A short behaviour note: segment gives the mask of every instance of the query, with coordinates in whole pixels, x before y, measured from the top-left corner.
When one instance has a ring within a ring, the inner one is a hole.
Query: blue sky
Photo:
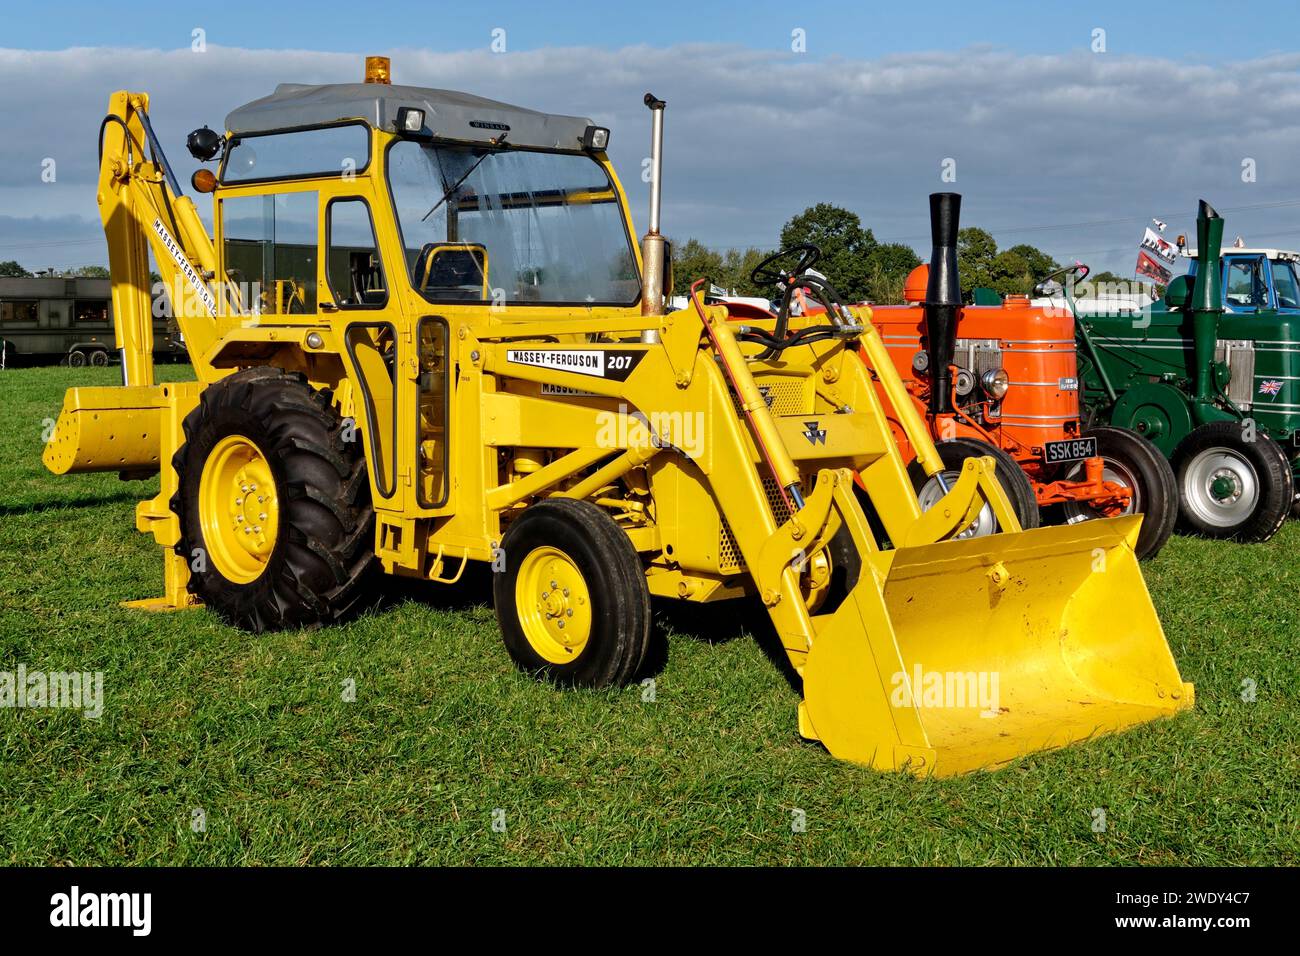
[[[792,28],[807,30],[810,56],[870,57],[884,53],[952,50],[984,43],[1027,54],[1088,49],[1093,27],[1106,28],[1110,50],[1117,54],[1156,53],[1175,58],[1193,56],[1199,61],[1234,59],[1294,50],[1300,37],[1300,4],[1230,4],[1197,0],[1163,3],[1002,0],[998,2],[788,2],[709,3],[698,0],[654,0],[648,3],[567,2],[384,2],[372,4],[318,2],[307,5],[232,0],[207,6],[180,3],[156,4],[135,13],[102,0],[76,2],[7,4],[0,46],[47,50],[117,44],[168,49],[188,46],[192,28],[204,25],[209,43],[258,49],[280,48],[363,53],[372,49],[408,46],[445,51],[488,45],[492,28],[505,27],[509,46],[519,50],[579,46],[613,47],[643,43],[664,48],[689,41],[735,44],[753,48],[787,49]]]
[[[1253,243],[1299,248],[1300,172],[1300,5],[1290,2],[1231,5],[1189,0],[1178,3],[751,3],[730,5],[657,0],[645,4],[549,3],[368,3],[273,3],[167,4],[132,13],[98,2],[9,4],[0,36],[0,259],[17,258],[30,268],[104,262],[102,233],[94,208],[94,133],[112,89],[150,91],[155,125],[184,182],[194,167],[182,148],[187,131],[205,123],[217,129],[231,108],[269,93],[278,82],[351,82],[360,78],[363,54],[390,53],[398,83],[460,89],[538,109],[589,116],[613,130],[611,152],[629,191],[638,227],[644,228],[645,188],[638,175],[647,144],[646,89],[668,100],[664,226],[673,239],[696,238],[714,247],[773,246],[783,222],[815,202],[832,202],[857,212],[880,240],[904,241],[927,253],[925,196],[938,188],[963,192],[964,223],[990,229],[1002,247],[1029,241],[1058,258],[1130,275],[1144,225],[1155,215],[1175,233],[1190,227],[1197,199],[1208,198],[1228,217],[1227,230]],[[806,31],[806,53],[790,49],[794,29]],[[43,163],[57,160],[57,183],[42,181]],[[490,50],[495,29],[505,30],[505,54]],[[957,182],[940,180],[941,165],[954,159]],[[190,48],[194,29],[206,31],[202,56]],[[1105,51],[1092,49],[1095,29],[1105,30]]]

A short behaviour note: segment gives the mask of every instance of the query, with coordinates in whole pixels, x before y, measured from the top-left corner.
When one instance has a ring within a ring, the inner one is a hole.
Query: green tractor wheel
[[[1175,454],[1174,465],[1178,483],[1182,524],[1191,531],[1210,537],[1256,542],[1268,540],[1278,531],[1293,506],[1294,488],[1290,463],[1281,447],[1269,437],[1258,433],[1248,436],[1239,422],[1213,422],[1198,427],[1181,442]]]

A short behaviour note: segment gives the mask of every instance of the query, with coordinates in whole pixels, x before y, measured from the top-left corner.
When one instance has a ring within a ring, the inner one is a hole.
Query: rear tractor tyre
[[[1118,514],[1143,514],[1143,520],[1135,550],[1138,559],[1153,558],[1168,541],[1176,526],[1178,517],[1178,488],[1174,472],[1168,461],[1150,441],[1130,430],[1109,426],[1098,426],[1084,432],[1083,437],[1096,437],[1098,454],[1103,460],[1104,480],[1122,485],[1132,493],[1129,506]],[[1098,511],[1085,502],[1068,502],[1062,506],[1065,522],[1070,523],[1112,515]],[[1069,476],[1072,481],[1082,477],[1083,467],[1081,463]]]
[[[1010,501],[1023,529],[1038,528],[1040,521],[1037,500],[1028,477],[1011,456],[1001,449],[975,439],[960,437],[935,443],[943,465],[943,476],[949,487],[957,481],[966,458],[991,456],[996,462],[995,473]],[[927,476],[915,459],[908,468],[923,511],[928,510],[944,496],[943,488],[935,476]],[[991,508],[986,505],[972,526],[954,537],[960,539],[985,536],[1001,530]]]
[[[562,685],[597,688],[625,685],[635,677],[645,657],[651,634],[651,605],[642,562],[626,534],[606,512],[590,502],[550,498],[529,507],[512,522],[501,543],[506,567],[493,576],[494,604],[506,650],[519,669]]]
[[[1235,422],[1213,422],[1197,427],[1178,444],[1173,461],[1177,480],[1182,524],[1190,531],[1209,537],[1249,542],[1265,542],[1278,531],[1293,506],[1294,492],[1292,469],[1283,449],[1272,439],[1260,433],[1253,434],[1253,441],[1247,441],[1242,424]]]
[[[367,606],[374,591],[374,516],[364,455],[326,394],[312,388],[303,376],[267,366],[240,371],[207,387],[184,423],[185,441],[173,458],[180,485],[170,504],[182,527],[176,551],[190,566],[189,590],[231,625],[255,632],[332,624]]]

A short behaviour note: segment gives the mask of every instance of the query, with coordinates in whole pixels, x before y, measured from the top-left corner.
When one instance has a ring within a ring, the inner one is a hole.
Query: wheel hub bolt
[[[1232,475],[1220,473],[1211,480],[1210,491],[1211,495],[1218,501],[1223,501],[1238,496],[1237,483]]]

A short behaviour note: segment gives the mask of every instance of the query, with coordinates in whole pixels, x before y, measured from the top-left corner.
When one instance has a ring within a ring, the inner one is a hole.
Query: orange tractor
[[[931,477],[917,464],[900,422],[891,417],[892,431],[910,466],[923,510],[937,503],[956,479],[966,458],[990,455],[1023,527],[1077,522],[1091,518],[1142,513],[1144,517],[1135,553],[1141,558],[1154,556],[1171,536],[1177,517],[1177,483],[1167,459],[1147,439],[1129,430],[1107,426],[1087,427],[1081,420],[1073,317],[1067,310],[1032,306],[1028,296],[1007,296],[1000,306],[962,305],[956,255],[960,194],[938,193],[930,196],[932,247],[931,264],[918,267],[907,278],[902,306],[872,306],[872,319],[919,410],[924,414],[945,468]],[[778,314],[795,309],[810,315],[823,310],[822,299],[833,300],[806,271],[818,253],[809,245],[800,267],[777,277],[784,290]],[[978,536],[998,531],[995,515],[988,508],[963,535]],[[1076,264],[1042,279],[1039,290],[1054,280],[1086,276],[1088,267]]]

